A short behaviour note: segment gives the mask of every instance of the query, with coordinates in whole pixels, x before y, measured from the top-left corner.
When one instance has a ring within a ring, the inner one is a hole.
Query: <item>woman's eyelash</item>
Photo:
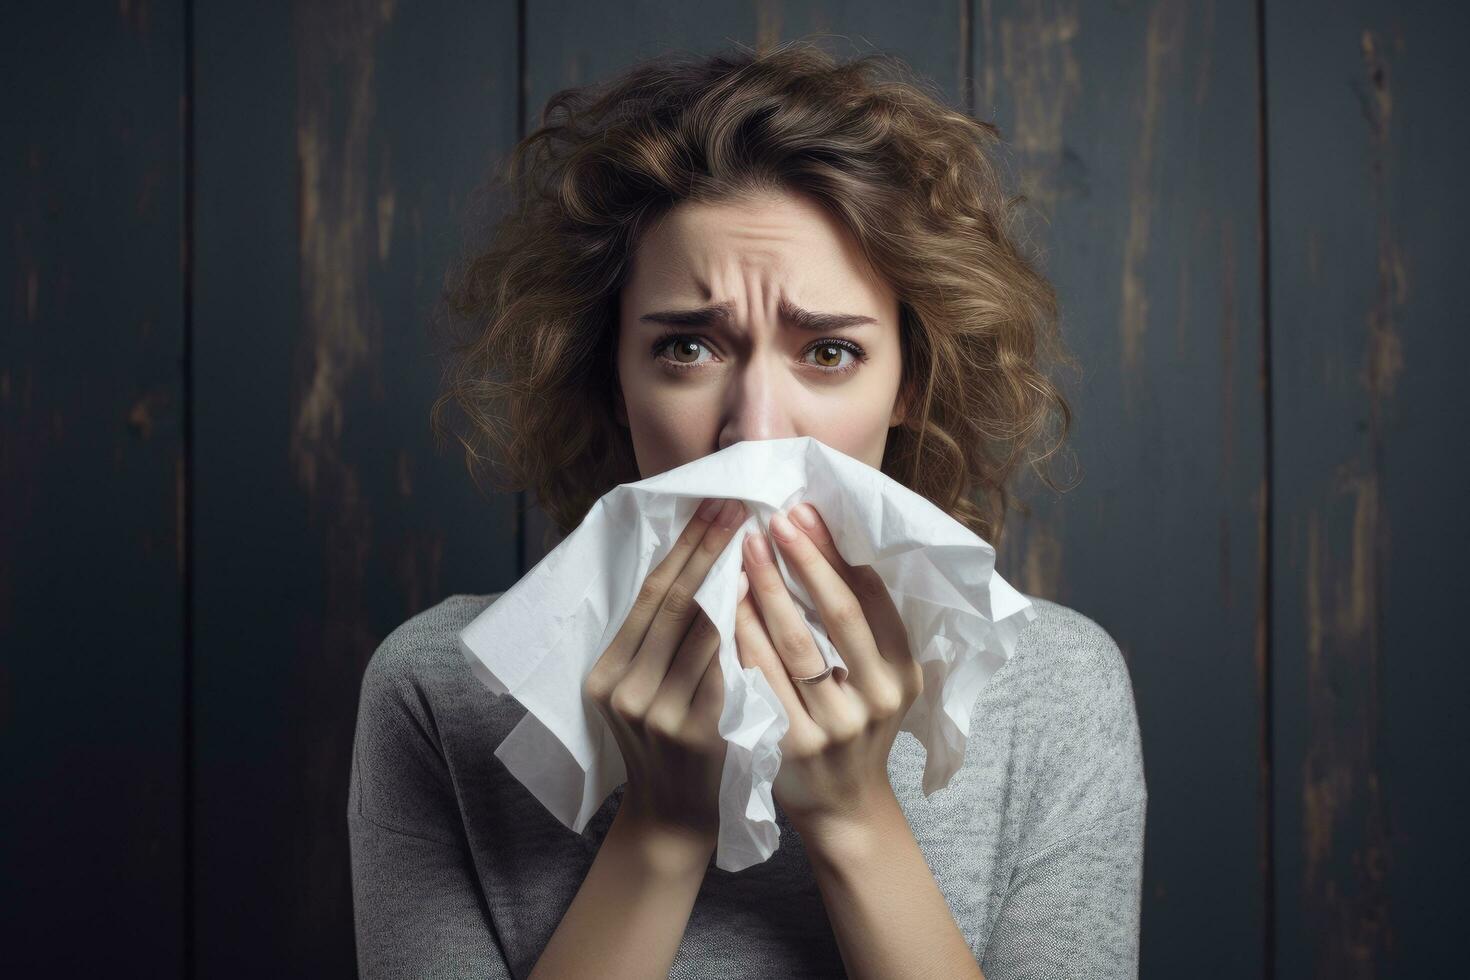
[[[812,344],[804,351],[803,355],[823,347],[835,346],[849,351],[854,357],[847,366],[833,368],[814,364],[822,373],[833,374],[846,374],[858,368],[867,358],[867,353],[859,345],[842,338],[825,338]],[[693,341],[708,348],[708,344],[699,336],[669,331],[657,338],[652,345],[651,354],[675,370],[700,369],[701,364],[679,362],[660,357],[661,352],[675,341]]]

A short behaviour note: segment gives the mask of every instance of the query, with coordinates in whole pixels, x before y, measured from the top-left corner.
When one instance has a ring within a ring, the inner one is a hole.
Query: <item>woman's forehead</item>
[[[849,234],[825,210],[798,196],[720,203],[682,202],[644,235],[633,261],[629,283],[638,306],[691,308],[728,303],[747,316],[753,306],[772,314],[792,308],[818,312],[839,312],[887,318],[893,301],[889,290],[869,266]]]

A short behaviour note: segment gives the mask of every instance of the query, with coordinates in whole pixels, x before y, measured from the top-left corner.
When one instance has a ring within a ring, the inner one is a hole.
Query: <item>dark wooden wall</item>
[[[1080,609],[1110,630],[1130,661],[1150,787],[1141,954],[1143,976],[1431,976],[1455,961],[1466,787],[1456,760],[1470,728],[1458,703],[1469,676],[1452,622],[1469,522],[1459,499],[1469,343],[1452,286],[1466,247],[1459,165],[1468,157],[1452,51],[1470,26],[1462,5],[1182,2],[674,3],[336,0],[240,4],[123,0],[112,4],[7,4],[3,14],[3,266],[11,283],[0,342],[0,741],[4,755],[2,972],[11,976],[109,970],[160,976],[352,975],[354,959],[345,820],[346,779],[361,668],[389,629],[450,593],[504,590],[554,542],[522,498],[479,496],[452,450],[435,447],[426,420],[439,375],[426,330],[444,269],[459,247],[473,192],[558,88],[604,77],[645,54],[824,34],[839,55],[879,48],[904,56],[953,104],[1000,124],[1064,305],[1064,332],[1086,369],[1072,391],[1081,482],[1067,495],[1037,492],[1000,545],[1001,572],[1021,587]]]

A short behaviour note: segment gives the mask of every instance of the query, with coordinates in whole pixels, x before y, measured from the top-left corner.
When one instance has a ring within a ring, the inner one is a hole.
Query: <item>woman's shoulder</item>
[[[362,817],[378,825],[410,836],[452,844],[459,840],[456,784],[464,772],[457,747],[502,733],[515,719],[504,701],[477,683],[458,647],[458,631],[489,605],[496,595],[452,595],[410,617],[384,637],[366,664],[361,678],[348,805],[349,818]]]
[[[433,732],[433,716],[483,707],[485,703],[500,701],[500,697],[477,683],[460,646],[458,633],[503,593],[484,594],[453,594],[409,617],[384,637],[366,664],[361,679],[359,711],[362,720],[370,724],[383,714],[410,715]]]
[[[1118,810],[1147,803],[1140,732],[1129,666],[1120,646],[1103,626],[1081,611],[1047,599],[1027,595],[1038,614],[1020,633],[1014,655],[992,680],[1010,712],[1018,739],[1031,757],[1028,769],[1033,774],[1032,818],[1051,826],[1037,828],[1042,836],[1081,826]]]
[[[1013,662],[1028,678],[1027,690],[1042,700],[1126,700],[1132,704],[1132,694],[1128,664],[1118,643],[1102,625],[1081,611],[1042,597],[1027,595],[1036,612],[1035,618],[1020,631]]]
[[[495,592],[486,594],[453,594],[411,616],[391,631],[380,643],[367,664],[366,675],[399,679],[440,680],[446,671],[457,673],[465,664],[459,644],[458,633],[503,593]]]

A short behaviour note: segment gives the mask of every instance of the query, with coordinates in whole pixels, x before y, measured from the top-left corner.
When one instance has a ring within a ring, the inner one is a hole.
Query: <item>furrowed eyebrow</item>
[[[814,331],[827,331],[865,324],[877,324],[877,319],[864,315],[808,311],[783,300],[779,310],[781,318],[799,329]],[[641,316],[639,321],[661,323],[673,326],[691,327],[726,326],[733,317],[732,305],[728,303],[716,303],[693,309],[651,312]]]

